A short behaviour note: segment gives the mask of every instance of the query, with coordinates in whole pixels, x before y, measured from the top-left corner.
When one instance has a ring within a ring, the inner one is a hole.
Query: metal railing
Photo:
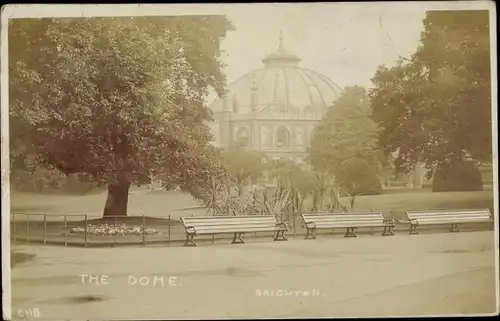
[[[11,214],[11,226],[10,233],[11,239],[15,242],[37,243],[88,247],[97,246],[137,245],[168,244],[183,244],[186,239],[185,230],[179,215],[161,215],[149,216],[141,215],[119,216],[109,216],[103,219],[102,215],[78,214],[15,213]],[[278,222],[287,224],[288,228],[287,237],[304,236],[306,229],[299,212],[284,212],[275,216]],[[216,239],[220,240],[231,239],[232,234],[219,234],[215,235],[203,235],[197,236],[197,241],[210,241],[214,244]],[[271,232],[257,232],[246,234],[246,238],[270,236]],[[399,224],[404,223],[397,220],[401,213],[390,210],[386,214]],[[265,213],[245,213],[244,215],[270,215]],[[399,228],[406,229],[406,224],[402,224]],[[369,234],[373,234],[375,229],[371,228]],[[324,231],[324,233],[330,234],[334,231]]]
[[[81,246],[85,247],[106,245],[111,246],[128,244],[133,245],[142,245],[162,243],[172,244],[185,241],[185,231],[179,216],[173,218],[171,214],[160,216],[131,215],[127,216],[108,216],[104,218],[98,215],[84,214],[56,214],[34,213],[20,213],[12,212],[11,217],[11,239],[16,242],[54,244],[68,246]],[[301,232],[300,213],[281,213],[276,217],[278,222],[287,223],[289,230],[288,235],[295,236]],[[216,238],[229,238],[233,235],[214,235],[210,236],[199,236],[198,239],[206,239],[215,242]],[[247,237],[265,235],[267,232],[247,234]],[[254,215],[269,215],[263,213],[253,214]]]

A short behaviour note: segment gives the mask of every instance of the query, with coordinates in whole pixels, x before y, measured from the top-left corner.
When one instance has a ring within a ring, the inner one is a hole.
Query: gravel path
[[[494,233],[489,231],[418,235],[399,235],[388,237],[363,235],[355,239],[325,238],[310,240],[293,239],[287,242],[260,242],[237,245],[209,245],[196,248],[171,247],[83,248],[71,248],[28,245],[15,247],[16,252],[36,254],[35,258],[18,264],[12,270],[12,288],[13,318],[19,320],[19,310],[39,309],[39,320],[130,319],[203,318],[324,317],[394,316],[492,313],[496,311],[495,288]],[[106,275],[107,284],[83,283],[79,274]],[[129,276],[149,278],[149,285],[128,284]],[[102,300],[88,301],[92,295]]]

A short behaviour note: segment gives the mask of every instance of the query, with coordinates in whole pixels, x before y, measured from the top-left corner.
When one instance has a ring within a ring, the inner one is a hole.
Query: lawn
[[[489,208],[493,211],[493,204],[494,194],[492,190],[473,192],[445,192],[439,193],[425,192],[425,190],[415,189],[415,192],[393,193],[371,196],[360,196],[356,198],[355,211],[363,211],[370,210],[383,212],[385,216],[399,219],[404,217],[404,211],[411,209],[436,209],[441,208],[445,209],[464,208]],[[11,205],[13,213],[35,213],[51,215],[86,214],[92,218],[102,217],[102,211],[106,198],[106,193],[81,196],[51,195],[20,193],[11,193]],[[170,192],[146,192],[138,191],[129,195],[129,215],[137,216],[144,215],[150,217],[166,217],[170,214],[174,220],[181,216],[194,214],[203,215],[205,211],[199,207],[198,203],[188,194],[176,191]]]
[[[94,218],[101,217],[104,205],[106,201],[107,193],[105,192],[98,194],[93,194],[81,196],[65,195],[50,195],[27,193],[11,193],[11,204],[12,212],[19,213],[38,213],[52,215],[86,214],[90,217]],[[134,191],[129,196],[128,211],[130,216],[139,216],[144,215],[152,217],[166,217],[170,214],[174,214],[180,210],[200,206],[189,194],[176,191],[168,192],[156,192]]]
[[[150,235],[120,236],[95,236],[87,235],[86,241],[83,235],[64,235],[73,228],[85,226],[84,222],[86,213],[89,224],[101,224],[102,208],[106,199],[106,193],[81,196],[47,195],[16,193],[11,194],[12,213],[17,213],[11,227],[11,235],[16,236],[15,240],[44,241],[48,243],[79,244],[100,245],[131,243],[147,243],[181,241],[185,240],[185,234],[179,218],[186,215],[204,215],[205,211],[190,195],[180,192],[146,192],[136,191],[129,196],[129,215],[133,217],[113,221],[138,226],[143,225],[154,229],[159,233]],[[416,209],[445,209],[488,208],[493,212],[493,191],[433,193],[419,189],[412,192],[389,193],[375,196],[361,196],[356,199],[355,211],[381,211],[386,218],[406,220],[405,210]],[[305,232],[299,217],[291,217],[289,235],[303,235]],[[197,237],[199,241],[207,241],[214,242],[220,240],[227,243],[231,235],[217,235],[216,239],[211,236]],[[409,227],[401,225],[394,230],[399,234]],[[258,236],[271,239],[271,233],[258,233]],[[360,233],[378,233],[378,230],[366,230],[361,229]],[[43,222],[44,215],[22,215],[24,214],[47,214],[47,222]],[[333,234],[345,233],[339,230]],[[143,222],[141,215],[146,217]]]

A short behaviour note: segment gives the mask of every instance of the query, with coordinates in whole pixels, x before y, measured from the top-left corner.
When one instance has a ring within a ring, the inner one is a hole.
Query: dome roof
[[[214,112],[230,111],[241,114],[249,112],[253,109],[265,112],[266,110],[272,113],[301,114],[306,113],[321,118],[328,107],[338,98],[342,89],[326,76],[311,70],[299,67],[300,58],[284,49],[280,38],[280,44],[278,50],[262,59],[265,67],[250,72],[236,80],[228,86],[228,91],[225,97],[216,99],[210,106]]]

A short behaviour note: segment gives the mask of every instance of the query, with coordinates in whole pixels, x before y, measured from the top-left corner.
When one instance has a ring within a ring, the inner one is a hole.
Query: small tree
[[[339,182],[339,184],[344,192],[350,199],[351,210],[353,210],[356,197],[360,195],[376,195],[382,193],[381,183],[371,167],[364,159],[357,158],[353,158],[342,163],[337,175]]]
[[[369,100],[365,88],[354,86],[356,87],[347,87],[338,100],[331,106],[314,133],[308,153],[308,160],[315,170],[317,171],[334,173],[344,160],[356,157],[367,159],[370,163],[378,160],[375,149],[377,145],[377,126],[370,116],[371,113]]]

